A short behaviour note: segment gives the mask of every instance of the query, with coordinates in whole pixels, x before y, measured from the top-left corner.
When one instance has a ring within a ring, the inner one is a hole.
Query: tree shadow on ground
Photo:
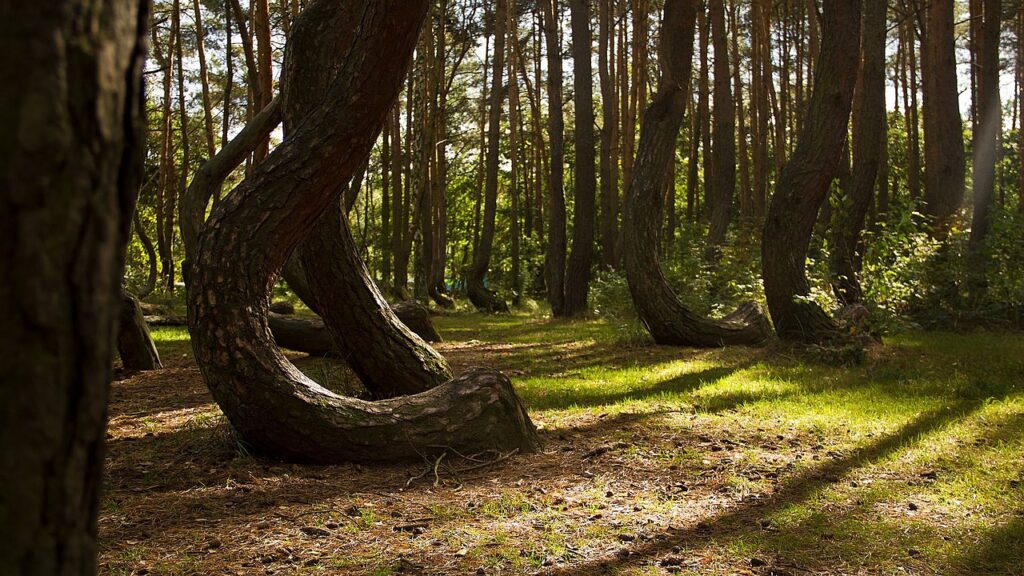
[[[632,547],[627,558],[602,559],[551,571],[561,576],[591,576],[595,574],[612,573],[625,567],[651,561],[677,547],[684,548],[696,541],[725,539],[741,533],[757,523],[750,520],[752,515],[763,516],[808,499],[817,491],[836,483],[853,470],[877,461],[914,443],[924,436],[940,429],[954,421],[963,419],[982,406],[982,402],[966,400],[946,408],[922,414],[896,431],[867,446],[855,450],[847,456],[823,463],[796,475],[786,481],[768,498],[748,503],[714,517],[697,522],[673,532],[669,538],[649,542]]]

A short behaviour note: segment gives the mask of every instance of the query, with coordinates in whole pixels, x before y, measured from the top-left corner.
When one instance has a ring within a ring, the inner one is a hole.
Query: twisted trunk
[[[304,47],[336,34],[350,38],[344,50],[315,65],[338,72],[318,107],[296,125],[294,132],[231,193],[218,204],[201,234],[188,285],[189,322],[195,356],[212,394],[242,438],[255,449],[291,459],[320,462],[413,458],[439,444],[462,450],[533,450],[537,445],[536,433],[507,379],[495,372],[474,372],[424,393],[373,403],[337,396],[304,376],[290,364],[273,343],[267,322],[270,289],[281,267],[326,210],[337,204],[341,186],[366,158],[402,83],[428,4],[425,0],[369,0],[359,5],[323,0],[312,0],[294,24],[285,60],[285,75],[297,59],[321,53]]]

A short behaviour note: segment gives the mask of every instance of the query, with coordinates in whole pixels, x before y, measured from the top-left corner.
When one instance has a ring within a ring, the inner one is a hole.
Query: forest
[[[1024,574],[1024,0],[46,0],[0,0],[0,143],[0,575],[412,574],[751,575]]]

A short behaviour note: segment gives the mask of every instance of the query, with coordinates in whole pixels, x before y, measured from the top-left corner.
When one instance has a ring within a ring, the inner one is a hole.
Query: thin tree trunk
[[[733,78],[728,56],[729,50],[726,32],[724,0],[709,0],[709,6],[714,52],[714,138],[712,157],[714,179],[710,188],[708,198],[710,226],[708,237],[707,259],[713,262],[717,260],[726,237],[728,226],[732,219],[736,181],[735,113],[731,83]]]
[[[39,576],[59,574],[90,575],[96,573],[97,519],[101,504],[107,406],[124,261],[137,194],[142,181],[145,113],[141,81],[150,3],[137,0],[53,0],[49,2],[6,2],[0,28],[0,118],[7,127],[23,126],[5,134],[5,151],[0,161],[0,275],[0,318],[4,318],[0,339],[0,372],[5,380],[0,390],[0,574]],[[104,26],[95,25],[100,14]]]
[[[600,136],[601,157],[600,162],[601,212],[601,261],[603,266],[608,269],[614,268],[619,260],[616,256],[618,204],[617,160],[613,151],[617,137],[617,104],[614,87],[614,77],[612,73],[613,59],[611,46],[613,37],[612,26],[612,1],[599,2],[598,10],[599,28],[598,34],[599,46],[598,59],[601,97],[602,121]]]
[[[833,291],[838,301],[844,305],[859,303],[862,298],[862,290],[858,278],[861,268],[863,249],[862,235],[867,214],[871,207],[878,178],[886,126],[885,76],[886,0],[865,0],[861,36],[861,66],[853,104],[853,135],[852,144],[853,164],[848,192],[841,200],[832,231],[830,259]]]
[[[941,238],[945,236],[961,206],[964,193],[965,171],[963,132],[959,107],[954,38],[954,13],[953,0],[934,0],[928,5],[927,31],[922,69],[924,85],[925,177],[925,213],[931,218],[934,236]]]
[[[483,216],[479,243],[474,253],[473,262],[468,281],[468,294],[470,299],[478,309],[491,312],[507,311],[507,305],[501,300],[487,287],[485,282],[489,270],[495,232],[498,189],[498,175],[500,159],[500,120],[504,98],[503,79],[508,6],[506,0],[498,0],[495,16],[495,36],[488,127],[488,140],[483,208]]]
[[[821,52],[815,70],[814,85],[804,128],[791,159],[783,169],[767,215],[762,243],[762,270],[766,298],[777,333],[782,339],[815,342],[827,341],[837,336],[836,323],[809,297],[810,291],[805,269],[808,247],[819,211],[827,196],[844,151],[859,59],[859,37],[862,1],[858,0],[835,0],[824,4]]]
[[[141,243],[146,254],[148,263],[148,272],[146,284],[138,293],[138,298],[144,298],[154,291],[158,278],[158,258],[152,241],[147,234],[137,210],[133,216],[133,228]]]
[[[260,110],[266,107],[271,101],[273,89],[273,73],[272,50],[268,0],[254,0],[253,13],[253,31],[256,41],[257,49],[258,79],[259,85],[258,98],[254,98],[255,109]],[[269,139],[261,142],[254,152],[253,159],[254,164],[258,164],[265,158],[269,151]]]
[[[743,222],[751,222],[753,215],[753,192],[751,183],[750,164],[748,153],[748,134],[745,115],[743,81],[741,71],[741,60],[738,41],[739,33],[737,12],[739,0],[732,0],[731,5],[732,9],[730,14],[732,34],[732,52],[737,125],[739,182],[740,217]]]
[[[999,86],[1000,77],[999,48],[1002,4],[1000,0],[983,0],[983,22],[981,26],[978,84],[978,131],[974,136],[973,187],[974,209],[969,243],[971,266],[970,290],[972,299],[979,303],[987,294],[987,279],[988,257],[984,246],[991,227],[992,213],[994,207],[996,168],[1001,147],[1002,110]]]
[[[212,105],[211,101],[204,40],[205,34],[202,17],[200,0],[193,0],[195,26],[197,38],[196,50],[199,60],[204,120],[204,133],[206,138],[207,158],[213,157],[216,149],[214,128],[212,114]]]
[[[547,292],[553,315],[558,316],[564,314],[567,237],[566,210],[564,192],[564,120],[562,104],[562,59],[558,20],[557,0],[541,0],[544,7],[543,25],[546,39],[548,71],[548,102],[549,108],[548,127],[551,153],[548,214],[548,239],[546,259],[546,276]]]
[[[589,4],[588,0],[570,0],[570,7],[572,26],[572,45],[574,68],[575,138],[574,193],[574,208],[572,250],[568,260],[565,281],[565,298],[563,314],[567,316],[580,316],[588,310],[589,283],[591,278],[595,220],[596,166],[594,128],[593,77],[591,58],[591,38]]]

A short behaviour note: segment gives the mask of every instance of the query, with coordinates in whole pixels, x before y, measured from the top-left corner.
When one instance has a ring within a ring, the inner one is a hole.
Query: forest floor
[[[478,364],[499,368],[511,377],[542,433],[543,451],[481,466],[448,453],[444,459],[387,466],[286,464],[252,456],[239,449],[194,364],[184,328],[159,328],[154,331],[166,368],[154,372],[119,374],[112,390],[105,487],[100,520],[101,574],[543,574],[562,575],[745,574],[749,575],[858,574],[1024,574],[1024,335],[1017,333],[906,333],[891,337],[860,366],[833,367],[800,361],[781,347],[702,350],[628,345],[601,321],[557,322],[534,316],[493,317],[465,314],[435,319],[446,342],[438,346],[458,371]],[[296,363],[313,377],[344,389],[350,377],[336,363],[294,356]]]

